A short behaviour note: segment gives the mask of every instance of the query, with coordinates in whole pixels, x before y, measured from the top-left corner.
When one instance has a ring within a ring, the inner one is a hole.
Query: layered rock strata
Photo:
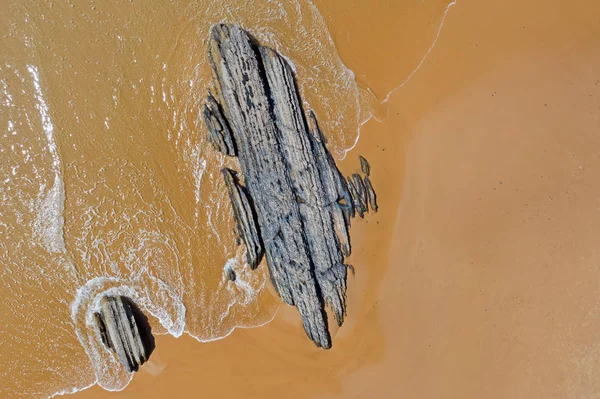
[[[137,371],[142,364],[147,361],[154,348],[154,342],[147,319],[129,298],[121,296],[106,296],[101,299],[101,311],[94,314],[96,322],[103,344],[114,352],[127,371],[132,372]]]
[[[305,114],[292,69],[283,57],[273,50],[260,45],[246,32],[237,26],[220,24],[213,27],[210,40],[209,57],[216,90],[209,94],[203,114],[210,141],[217,150],[226,155],[238,157],[241,168],[240,175],[228,168],[222,171],[232,204],[238,236],[245,245],[247,260],[251,268],[257,267],[264,254],[273,285],[284,302],[297,307],[307,335],[318,347],[331,348],[331,342],[325,305],[330,307],[338,325],[343,323],[346,312],[346,280],[348,267],[343,261],[351,252],[349,232],[350,220],[356,212],[362,217],[370,205],[376,211],[375,193],[369,180],[370,168],[367,161],[361,157],[361,168],[365,178],[358,173],[345,180],[326,146],[326,142],[312,110]]]

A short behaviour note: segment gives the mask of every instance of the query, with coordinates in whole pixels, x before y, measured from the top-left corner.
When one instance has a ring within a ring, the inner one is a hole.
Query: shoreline
[[[13,101],[38,113],[34,96],[42,94],[53,129],[54,152],[32,146],[27,154],[50,166],[34,177],[7,168],[8,172],[45,185],[28,187],[34,201],[53,185],[55,155],[59,153],[66,193],[64,222],[66,251],[73,251],[74,267],[90,265],[89,275],[143,276],[132,286],[158,308],[151,320],[157,346],[151,357],[119,391],[106,391],[95,382],[72,393],[67,389],[49,397],[73,394],[77,399],[186,397],[200,395],[209,397],[359,399],[367,397],[466,398],[584,397],[600,394],[597,332],[600,327],[597,256],[600,143],[597,138],[600,103],[598,38],[600,3],[578,0],[569,6],[556,2],[540,7],[534,2],[483,3],[474,1],[372,3],[314,0],[289,11],[293,17],[311,7],[320,12],[304,14],[306,26],[326,25],[344,76],[352,72],[358,93],[357,134],[342,129],[351,122],[342,120],[357,104],[350,104],[322,130],[334,141],[336,162],[344,177],[360,171],[359,154],[368,160],[380,210],[351,223],[352,255],[345,261],[353,267],[347,278],[347,317],[342,328],[330,323],[332,349],[318,350],[306,336],[296,309],[282,304],[270,285],[264,261],[250,280],[241,276],[248,289],[227,285],[226,267],[241,269],[241,250],[211,244],[233,242],[233,220],[216,165],[240,170],[238,163],[208,154],[192,110],[201,102],[181,95],[205,78],[190,59],[199,52],[193,29],[177,23],[182,15],[150,10],[165,26],[134,24],[131,32],[147,27],[151,39],[90,42],[89,47],[69,42],[83,56],[70,58],[71,67],[54,61],[67,53],[37,49],[43,55],[25,65],[58,65],[49,72],[39,66],[38,86]],[[27,388],[32,395],[77,378],[86,384],[95,369],[77,336],[64,337],[71,324],[49,317],[71,292],[61,269],[36,274],[35,264],[53,267],[52,258],[41,245],[15,252],[20,261],[9,262],[1,280],[7,287],[5,312],[8,338],[43,330],[43,339],[69,354],[58,359],[32,338],[14,340],[20,363],[0,365],[0,376],[18,376],[4,390],[8,396]],[[326,95],[318,113],[322,122],[335,109],[340,81],[332,85],[314,70],[304,89],[316,88],[311,99]],[[178,302],[186,306],[178,338],[168,333],[157,317],[165,313],[173,326]],[[89,78],[95,75],[134,81],[115,92]],[[15,215],[9,240],[18,236],[26,246],[28,219],[18,223]],[[117,50],[108,63],[86,64],[103,46]],[[44,303],[30,309],[14,301],[12,287],[20,288],[22,297]],[[63,31],[37,22],[47,37],[66,37]],[[291,46],[291,26],[285,26],[282,42],[304,55],[301,46]],[[163,38],[175,37],[180,50],[156,44]],[[23,264],[28,272],[21,288],[15,276]],[[134,6],[121,11],[135,22],[138,14]],[[15,138],[28,137],[26,128],[16,124]],[[188,166],[188,161],[202,168],[200,178]],[[206,340],[198,338],[226,332],[221,338]],[[9,55],[23,50],[13,43]],[[116,59],[123,68],[110,72]],[[259,21],[258,12],[243,18]],[[117,228],[126,224],[136,235]],[[25,319],[28,330],[16,329]],[[76,281],[92,281],[81,274]]]

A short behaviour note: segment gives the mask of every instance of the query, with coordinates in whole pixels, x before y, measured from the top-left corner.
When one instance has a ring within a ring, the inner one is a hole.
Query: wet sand
[[[600,4],[594,1],[546,2],[523,1],[483,2],[460,0],[449,9],[438,38],[439,12],[447,3],[398,2],[397,6],[374,5],[365,0],[351,2],[319,0],[314,2],[327,23],[343,62],[354,72],[361,87],[372,90],[375,117],[363,126],[358,144],[339,165],[346,175],[358,169],[358,154],[371,162],[373,184],[378,194],[379,212],[352,223],[353,254],[348,261],[356,270],[348,282],[348,317],[343,327],[333,331],[333,349],[319,351],[305,336],[296,310],[281,304],[272,322],[258,328],[236,329],[227,338],[203,344],[188,336],[158,335],[152,357],[122,392],[108,392],[97,386],[73,395],[78,398],[151,398],[204,396],[230,398],[591,398],[600,396],[600,338],[600,273],[596,248],[600,235],[600,138],[600,53],[598,49]],[[265,298],[262,306],[274,306],[274,298]]]
[[[578,398],[599,396],[600,294],[597,246],[600,230],[598,177],[600,173],[600,55],[598,48],[600,6],[594,2],[508,2],[461,1],[451,8],[436,44],[418,71],[377,110],[380,121],[371,120],[363,127],[360,140],[340,166],[346,174],[355,170],[358,153],[370,160],[381,210],[352,226],[354,276],[349,279],[349,318],[335,334],[332,351],[317,350],[307,341],[294,310],[282,305],[270,325],[252,329],[237,329],[226,339],[203,345],[188,337],[158,336],[156,353],[124,392],[108,394],[97,387],[75,395],[80,398],[156,398],[170,395],[228,397],[357,398],[374,397],[455,398]],[[343,2],[315,2],[325,17],[344,62],[383,101],[389,82],[400,85],[415,45],[382,32],[396,22],[387,8],[360,1],[347,9]],[[361,21],[382,23],[376,28],[355,23]]]

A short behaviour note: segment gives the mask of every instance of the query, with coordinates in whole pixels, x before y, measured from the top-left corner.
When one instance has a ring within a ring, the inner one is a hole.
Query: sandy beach
[[[600,338],[600,272],[596,246],[600,232],[600,41],[600,3],[593,1],[558,2],[512,1],[405,1],[389,2],[312,0],[323,19],[343,64],[354,73],[365,109],[372,113],[353,148],[353,136],[333,135],[334,154],[344,176],[359,171],[359,154],[369,160],[380,209],[352,222],[351,233],[353,252],[347,261],[355,270],[348,277],[348,317],[341,328],[331,326],[333,345],[329,351],[316,348],[305,336],[297,310],[280,302],[269,283],[263,261],[250,285],[264,288],[225,317],[212,342],[201,342],[183,331],[178,338],[151,316],[151,324],[156,333],[156,351],[122,391],[110,392],[97,385],[71,395],[76,398],[154,398],[175,397],[272,398],[591,398],[600,396]],[[217,237],[190,239],[203,251],[189,256],[214,268],[184,274],[182,288],[197,280],[213,288],[223,284],[222,266],[230,254],[214,249]],[[145,172],[152,171],[166,192],[181,190],[172,208],[193,220],[193,185],[178,177],[174,166],[156,167],[149,163]],[[157,139],[139,159],[152,155],[157,163],[177,165],[177,154]],[[7,397],[27,383],[13,376],[9,362],[0,361],[0,373]],[[206,316],[186,307],[191,326],[208,324],[228,302],[221,298]],[[232,220],[225,206],[214,220],[222,239],[232,241]],[[76,247],[78,241],[67,234],[82,232],[85,227],[69,227],[69,196],[73,191],[66,190],[66,248]],[[29,375],[41,386],[54,379],[50,370]],[[89,368],[84,351],[69,337],[77,361]],[[66,175],[66,185],[93,170],[91,166]],[[61,156],[74,158],[77,152],[58,138]],[[139,195],[150,200],[164,195],[148,186]],[[172,227],[166,216],[156,229],[164,231]],[[127,156],[128,140],[123,139],[124,150],[112,162]],[[209,337],[212,331],[196,328],[197,337]],[[208,201],[215,179],[200,196]],[[182,290],[186,306],[194,292]],[[83,148],[83,153],[92,158],[93,148]],[[65,350],[64,362],[74,361]],[[187,259],[182,251],[172,257]]]

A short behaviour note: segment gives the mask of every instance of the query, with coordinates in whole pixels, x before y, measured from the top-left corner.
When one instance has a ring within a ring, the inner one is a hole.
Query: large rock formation
[[[312,112],[304,113],[292,70],[283,57],[271,49],[259,45],[240,27],[220,24],[212,28],[209,56],[215,81],[215,94],[209,93],[204,116],[210,139],[216,149],[226,155],[239,157],[241,175],[225,168],[223,175],[230,195],[239,236],[247,248],[247,260],[252,269],[258,265],[264,252],[273,285],[285,303],[296,306],[302,318],[306,334],[320,347],[330,348],[331,342],[324,306],[329,304],[338,324],[342,325],[346,311],[346,285],[347,267],[343,260],[351,251],[348,229],[355,210],[363,217],[369,202],[376,211],[374,191],[369,181],[356,174],[346,180],[338,170]],[[361,162],[364,175],[371,173],[368,164],[364,158]]]
[[[106,296],[101,299],[101,311],[95,314],[96,321],[100,334],[103,343],[115,353],[127,371],[130,372],[137,371],[142,364],[147,361],[154,348],[154,342],[147,319],[129,298],[118,296]]]

